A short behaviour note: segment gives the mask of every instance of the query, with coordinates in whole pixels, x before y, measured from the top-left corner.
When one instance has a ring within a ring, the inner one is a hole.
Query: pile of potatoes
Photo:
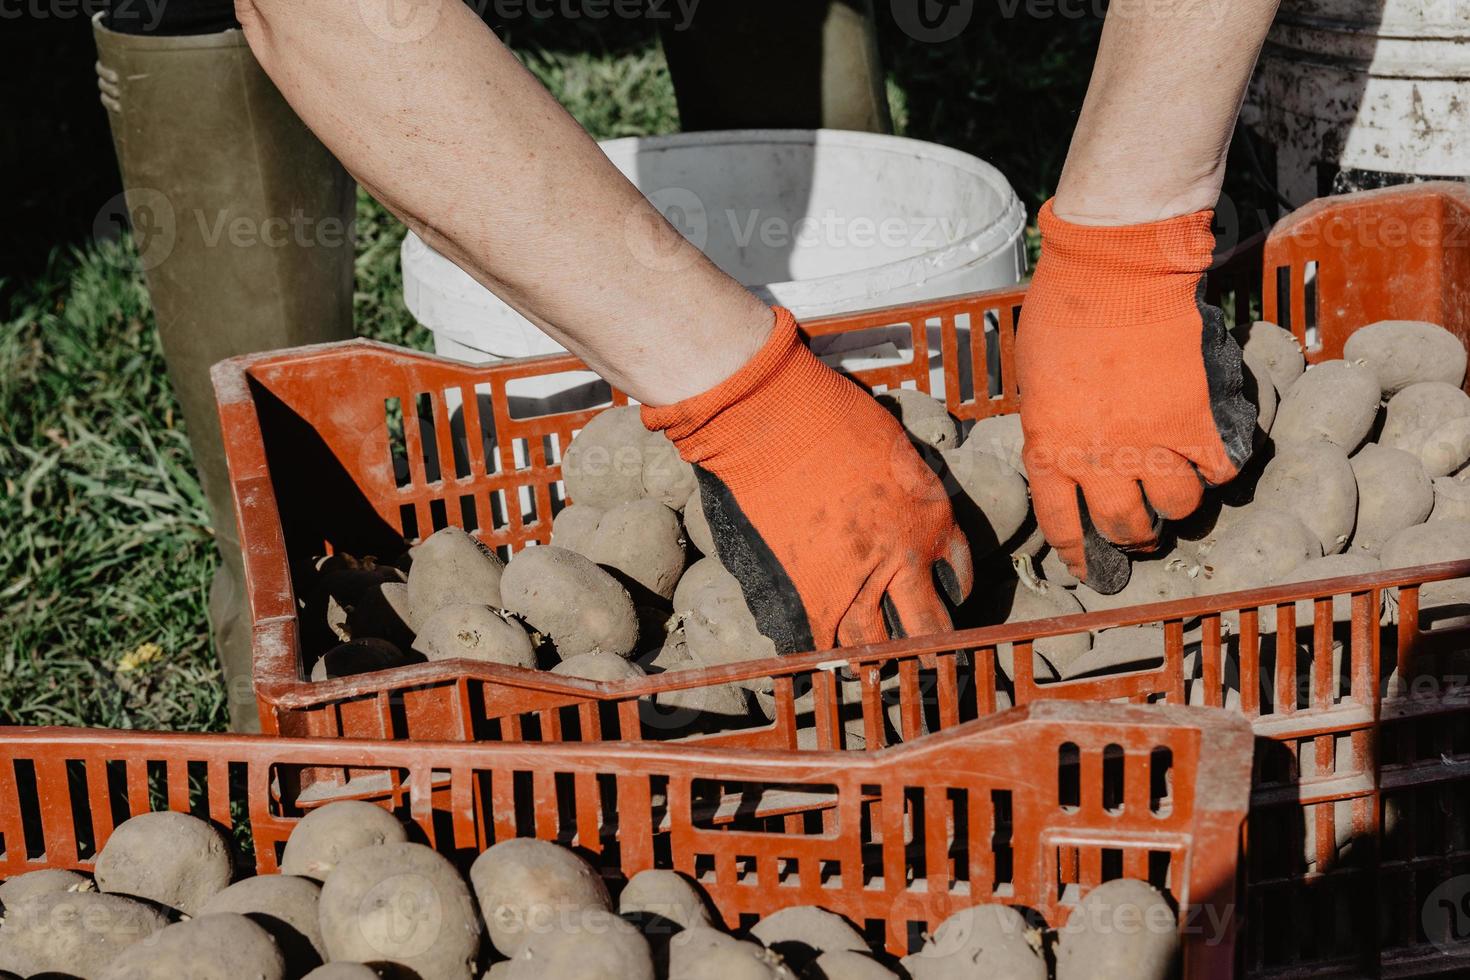
[[[1244,473],[1227,487],[1209,491],[1197,515],[1167,527],[1159,551],[1133,561],[1130,582],[1116,595],[1103,595],[1078,582],[1040,536],[1031,510],[1018,415],[980,419],[966,431],[929,395],[906,388],[878,394],[946,486],[977,563],[977,587],[955,617],[957,627],[1010,623],[1470,557],[1470,398],[1463,390],[1467,351],[1454,335],[1431,323],[1384,320],[1356,331],[1341,358],[1306,367],[1303,351],[1290,332],[1261,321],[1237,331],[1264,441]],[[634,407],[601,412],[570,444],[562,466],[571,503],[554,518],[551,546],[526,549],[506,563],[458,528],[442,529],[413,547],[403,568],[332,558],[319,563],[312,605],[337,644],[317,660],[311,676],[320,679],[424,660],[467,657],[603,681],[772,657],[775,646],[758,631],[736,580],[719,564],[692,470],[662,435],[644,430]],[[1043,639],[1034,645],[1033,672],[1042,681],[1085,677],[1160,657],[1162,627],[1140,626]],[[649,707],[717,728],[772,712],[769,682],[661,694]],[[1449,614],[1470,602],[1470,581],[1458,580],[1424,587],[1420,608]],[[861,720],[851,725],[849,744],[861,743]],[[1275,629],[1273,609],[1261,616],[1263,631]],[[1009,649],[1001,651],[1001,669],[1011,674]],[[1345,600],[1335,612],[1345,620],[1351,613]]]
[[[1062,930],[1048,934],[1005,905],[980,905],[960,911],[939,925],[921,950],[899,961],[875,951],[843,917],[810,905],[769,913],[738,939],[719,928],[706,897],[692,881],[673,871],[648,869],[612,891],[595,869],[570,849],[535,839],[506,839],[474,857],[466,873],[433,849],[411,839],[410,830],[384,808],[346,799],[313,810],[294,827],[281,856],[281,874],[234,879],[235,857],[223,836],[210,824],[188,814],[152,811],[120,823],[98,856],[93,877],[66,870],[38,870],[0,882],[0,977],[65,977],[77,980],[553,980],[952,980],[994,976],[1026,980],[1164,980],[1175,964],[1179,933],[1167,898],[1143,882],[1119,879],[1097,887],[1082,900]]]
[[[1346,341],[1343,358],[1306,366],[1302,349],[1289,331],[1261,321],[1239,331],[1247,377],[1266,438],[1244,473],[1228,486],[1207,492],[1204,506],[1193,518],[1167,526],[1158,553],[1135,559],[1128,585],[1116,595],[1103,595],[1078,582],[1046,547],[1021,565],[1018,582],[1000,594],[993,621],[1011,622],[1316,580],[1470,557],[1470,398],[1463,390],[1468,355],[1461,341],[1438,325],[1413,321],[1382,321],[1358,330]],[[1162,627],[1141,626],[1038,640],[1032,665],[1042,679],[1085,677],[1162,656]],[[1430,584],[1421,589],[1421,610],[1446,617],[1464,614],[1470,599],[1470,579]],[[1311,628],[1313,604],[1303,601],[1296,610],[1297,627]],[[1259,615],[1262,633],[1275,632],[1275,609],[1267,606]],[[1351,604],[1345,596],[1333,605],[1339,623],[1351,619]],[[1225,629],[1238,633],[1238,617],[1226,616]],[[1396,609],[1380,610],[1385,622],[1395,621]]]

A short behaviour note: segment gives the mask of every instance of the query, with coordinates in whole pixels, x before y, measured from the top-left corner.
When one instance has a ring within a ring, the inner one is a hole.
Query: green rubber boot
[[[871,0],[802,0],[702,0],[685,20],[676,14],[661,23],[661,34],[684,130],[767,128],[825,128],[891,133],[892,125],[878,48]]]
[[[231,727],[238,731],[259,730],[251,678],[251,639],[236,523],[209,368],[217,361],[239,354],[348,338],[352,333],[354,181],[293,112],[255,60],[240,30],[198,36],[164,37],[119,34],[94,18],[101,99],[107,110],[135,240],[142,261],[172,383],[179,398],[222,559],[212,585],[209,606],[212,632],[226,680]]]

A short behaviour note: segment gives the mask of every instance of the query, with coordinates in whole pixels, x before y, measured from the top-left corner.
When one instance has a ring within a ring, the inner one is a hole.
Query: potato
[[[944,403],[926,393],[910,389],[897,388],[878,394],[875,399],[897,419],[911,439],[918,443],[942,450],[957,448],[959,444],[958,430]]]
[[[1305,360],[1301,346],[1291,332],[1269,322],[1255,321],[1247,327],[1236,328],[1235,334],[1241,345],[1243,360],[1255,360],[1264,367],[1279,395],[1284,397],[1305,370]]]
[[[1257,484],[1254,500],[1256,505],[1295,515],[1318,537],[1323,554],[1334,554],[1343,550],[1353,529],[1358,505],[1358,489],[1352,466],[1342,448],[1330,442],[1313,441],[1281,445],[1276,454],[1267,464]]]
[[[1262,433],[1270,433],[1278,408],[1279,396],[1270,374],[1270,367],[1259,348],[1243,358],[1243,392],[1250,401],[1257,406],[1258,426]]]
[[[1369,442],[1349,460],[1358,487],[1356,524],[1351,541],[1351,550],[1376,556],[1386,541],[1401,530],[1425,520],[1434,504],[1434,494],[1430,481],[1417,457],[1401,450]]]
[[[1470,521],[1470,481],[1449,477],[1440,477],[1433,481],[1434,502],[1428,521],[1450,520]]]
[[[1271,508],[1253,504],[1231,522],[1208,549],[1200,554],[1204,569],[1196,580],[1199,595],[1209,595],[1263,586],[1282,577],[1307,560],[1322,556],[1320,539],[1295,515]]]
[[[655,696],[652,703],[640,704],[640,715],[644,723],[658,731],[673,731],[695,727],[717,731],[726,724],[750,716],[745,689],[737,684],[727,683],[664,691]],[[664,646],[653,656],[640,661],[646,672],[653,674],[684,670],[697,670],[706,666],[695,659],[689,652],[683,627],[671,633]]]
[[[645,676],[643,669],[637,664],[621,656],[601,651],[595,651],[590,653],[582,654],[563,660],[551,669],[551,673],[563,676],[576,677],[596,681],[612,681],[639,678]]]
[[[201,917],[223,912],[245,915],[271,935],[283,955],[289,976],[299,976],[321,964],[325,958],[325,949],[319,924],[319,905],[320,885],[313,879],[297,876],[279,874],[255,876],[236,882],[210,898],[201,909]]]
[[[0,909],[9,908],[35,895],[71,892],[96,891],[91,879],[75,871],[49,868],[28,872],[10,877],[0,884]]]
[[[1450,419],[1429,432],[1415,451],[1430,478],[1450,475],[1459,471],[1470,461],[1470,415]]]
[[[1095,591],[1084,583],[1074,588],[1074,594],[1086,611],[1093,612],[1116,609],[1128,606],[1189,598],[1197,594],[1196,578],[1190,574],[1192,565],[1176,551],[1163,556],[1133,561],[1129,583],[1118,594],[1106,595]]]
[[[470,977],[480,949],[482,928],[469,890],[453,865],[433,849],[417,843],[395,842],[359,848],[344,854],[327,875],[320,892],[320,927],[328,959],[371,963],[387,961],[401,964],[422,976],[449,979]]]
[[[1432,563],[1463,560],[1470,555],[1470,521],[1438,520],[1408,528],[1398,533],[1385,544],[1380,555],[1380,563],[1385,570],[1403,568]],[[1470,603],[1470,577],[1427,583],[1420,588],[1419,600],[1421,609]]]
[[[642,424],[638,407],[623,406],[609,409],[592,418],[566,449],[562,462],[562,474],[567,493],[573,502],[605,510],[622,503],[642,498],[644,494],[643,477],[645,453],[652,450],[650,434]]]
[[[309,811],[290,833],[280,863],[282,874],[302,876],[321,881],[348,854],[356,850],[388,843],[401,843],[407,840],[406,830],[398,819],[381,807],[361,800],[338,800]]]
[[[191,815],[167,811],[141,813],[118,825],[99,852],[95,867],[96,884],[100,891],[147,899],[194,916],[209,898],[229,885],[233,871],[232,856],[224,837],[210,824]]]
[[[710,583],[699,595],[692,610],[685,615],[684,627],[689,653],[701,665],[711,667],[777,656],[774,643],[760,632],[733,576],[728,581],[718,580]],[[743,687],[753,690],[770,689],[769,678],[742,682]]]
[[[830,980],[898,980],[898,975],[868,955],[854,951],[835,950],[822,953],[815,961],[815,968],[819,975]]]
[[[1162,662],[1165,650],[1165,636],[1162,626],[1145,625],[1104,629],[1095,633],[1091,648],[1087,653],[1073,661],[1062,674],[1063,680],[1142,669],[1152,662]]]
[[[676,511],[684,507],[692,491],[697,490],[697,480],[692,465],[681,458],[676,447],[661,433],[649,432],[647,438],[641,480],[643,497],[663,504]]]
[[[332,963],[328,963],[318,967],[303,977],[302,980],[379,980],[380,976],[379,972],[364,964],[342,961]]]
[[[1378,440],[1380,444],[1418,454],[1431,435],[1452,420],[1470,415],[1470,396],[1456,386],[1441,382],[1419,382],[1406,387],[1388,401],[1385,420]]]
[[[526,621],[532,628],[550,639],[563,659],[598,650],[626,657],[637,648],[638,623],[633,600],[618,581],[588,558],[566,549],[547,546],[528,548],[515,555],[506,568],[501,584],[503,606]]]
[[[997,585],[996,592],[1000,621],[1009,624],[1080,614],[1085,611],[1077,597],[1068,591],[1046,583],[1037,590],[1018,581]],[[1040,680],[1051,680],[1090,649],[1092,641],[1089,632],[1083,631],[1038,639],[1033,644],[1033,675]],[[999,666],[1008,678],[1014,678],[1012,644],[1002,644],[998,650]]]
[[[707,587],[713,586],[724,595],[740,595],[740,584],[715,557],[705,557],[693,563],[683,574],[673,593],[673,608],[676,613],[689,611],[695,608],[701,595]]]
[[[651,951],[647,939],[635,928],[609,911],[590,909],[580,912],[577,921],[566,926],[533,933],[522,951],[512,958],[510,967],[506,974],[507,980],[652,980],[655,976]]]
[[[1312,559],[1303,563],[1271,584],[1278,585],[1301,583],[1345,576],[1371,573],[1380,570],[1379,560],[1365,553],[1351,552]],[[1334,596],[1332,604],[1334,622],[1349,622],[1352,616],[1352,594]],[[1298,629],[1311,628],[1315,615],[1314,602],[1304,600],[1296,603],[1295,620]],[[1276,606],[1265,606],[1260,609],[1259,623],[1261,631],[1272,632],[1276,630]],[[1379,611],[1375,609],[1372,622],[1377,623]]]
[[[520,624],[503,611],[476,604],[456,604],[440,607],[429,617],[415,641],[414,649],[431,661],[459,658],[526,668],[535,668],[536,658],[531,639]]]
[[[168,922],[164,913],[151,905],[123,896],[87,891],[44,891],[6,903],[3,927],[0,931],[0,968],[25,977],[40,975],[89,978],[98,976],[106,965],[132,944],[137,943],[164,929]]]
[[[636,874],[630,879],[620,895],[618,909],[620,915],[630,918],[637,916],[647,920],[661,919],[685,929],[710,925],[712,920],[702,894],[687,878],[675,871],[656,869],[649,869]]]
[[[1072,573],[1055,548],[1047,547],[1041,559],[1040,568],[1043,578],[1048,584],[1063,588],[1072,588],[1080,584],[1080,580]]]
[[[951,494],[956,520],[969,539],[973,553],[978,558],[995,550],[1012,539],[1022,528],[1030,513],[1030,500],[1026,481],[1020,474],[997,456],[962,449],[942,452],[947,476],[945,485]]]
[[[712,531],[703,507],[701,490],[697,486],[684,504],[682,511],[684,529],[688,542],[703,555],[709,557],[717,557]]]
[[[351,640],[336,645],[316,659],[316,663],[311,665],[311,680],[324,681],[336,677],[351,677],[357,674],[366,674],[376,670],[386,670],[424,662],[424,655],[411,651],[404,651],[388,641],[370,637],[362,640]]]
[[[983,904],[960,910],[942,922],[919,952],[904,958],[903,963],[913,980],[967,980],[974,977],[991,977],[1001,980],[1047,980],[1047,967],[1038,949],[1037,934],[1016,910],[1000,904]]]
[[[344,633],[347,640],[371,638],[387,640],[402,649],[408,648],[421,621],[410,603],[407,584],[398,582],[385,582],[370,586],[353,605],[345,610],[339,634]]]
[[[1422,321],[1384,320],[1362,327],[1353,332],[1344,343],[1343,355],[1346,360],[1363,362],[1377,376],[1384,398],[1389,398],[1407,386],[1418,382],[1437,381],[1459,386],[1465,378],[1467,357],[1465,346],[1456,336],[1438,325]]]
[[[1376,421],[1380,400],[1378,381],[1371,371],[1360,365],[1340,360],[1318,363],[1293,384],[1278,406],[1271,433],[1276,444],[1325,439],[1352,453],[1364,440]]]
[[[501,606],[501,579],[505,566],[496,554],[461,528],[449,526],[432,534],[414,549],[413,562],[408,575],[408,598],[414,621],[425,622],[434,611],[445,605],[469,603]]]
[[[997,457],[1024,476],[1025,472],[1023,456],[1024,438],[1020,415],[1015,413],[987,417],[976,422],[961,447],[965,451],[983,452]]]
[[[169,925],[145,942],[132,945],[109,964],[96,980],[175,980],[186,977],[190,980],[284,980],[287,974],[282,953],[268,932],[245,916],[234,913],[217,913]]]
[[[1056,980],[1164,980],[1173,975],[1179,950],[1179,937],[1175,916],[1165,897],[1145,882],[1129,879],[1116,879],[1093,888],[1074,909],[1060,932],[1056,955]]]
[[[596,530],[587,541],[586,557],[613,573],[625,583],[631,582],[664,600],[670,599],[686,563],[685,543],[678,515],[670,508],[654,500],[639,500],[615,506],[605,513]]]
[[[555,546],[578,552],[585,555],[590,541],[606,511],[586,504],[571,504],[558,513],[553,521],[551,544]]]
[[[869,947],[861,934],[839,915],[815,906],[790,906],[765,915],[749,931],[751,936],[779,954],[787,961],[799,968],[812,961],[823,952],[838,950],[867,951]]]
[[[751,942],[738,940],[713,928],[696,926],[674,935],[669,944],[668,980],[793,980],[794,974],[783,965],[780,956]]]
[[[480,854],[470,868],[470,878],[492,945],[504,955],[514,957],[524,948],[528,937],[558,926],[575,925],[582,912],[605,912],[613,909],[604,882],[594,869],[574,853],[549,842],[533,839],[515,838],[499,842]]]

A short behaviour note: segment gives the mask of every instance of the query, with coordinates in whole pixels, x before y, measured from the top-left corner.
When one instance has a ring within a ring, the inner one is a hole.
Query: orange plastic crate
[[[782,907],[814,903],[848,917],[878,947],[901,956],[921,946],[923,933],[960,908],[991,900],[1034,910],[1055,928],[1093,885],[1122,876],[1147,879],[1170,894],[1180,909],[1186,980],[1223,980],[1232,976],[1238,852],[1248,793],[1253,738],[1245,721],[1221,711],[1047,702],[1000,714],[913,744],[878,752],[766,752],[622,743],[595,747],[567,744],[405,743],[37,728],[0,728],[0,877],[48,867],[89,870],[115,825],[130,815],[160,808],[195,813],[238,837],[248,829],[256,871],[274,873],[288,833],[312,801],[296,792],[303,770],[333,767],[354,773],[344,792],[359,786],[419,827],[426,841],[462,864],[498,840],[533,836],[575,848],[608,875],[626,877],[651,867],[676,869],[697,880],[732,930]]]
[[[560,451],[594,411],[515,420],[508,409],[517,378],[576,369],[580,363],[567,356],[474,367],[360,342],[227,361],[215,370],[245,549],[256,646],[256,691],[267,730],[289,735],[432,739],[589,740],[666,737],[668,720],[638,704],[642,695],[739,679],[771,677],[776,707],[773,724],[701,738],[712,745],[795,746],[799,707],[819,746],[841,744],[843,712],[859,712],[869,747],[948,727],[996,710],[999,690],[1021,705],[1040,697],[1182,702],[1185,697],[1184,627],[1197,619],[1204,627],[1196,680],[1204,703],[1221,705],[1223,673],[1234,666],[1243,692],[1238,708],[1273,745],[1258,762],[1254,796],[1259,845],[1250,850],[1247,897],[1254,925],[1242,945],[1247,973],[1285,976],[1388,971],[1400,976],[1439,971],[1454,960],[1418,920],[1418,901],[1389,903],[1388,894],[1418,895],[1470,867],[1470,845],[1450,822],[1417,815],[1470,806],[1464,689],[1445,660],[1470,648],[1463,627],[1426,629],[1416,611],[1419,584],[1470,574],[1468,561],[1014,626],[992,628],[628,682],[598,683],[482,664],[429,664],[316,684],[304,682],[290,564],[330,548],[361,554],[391,554],[409,532],[468,522],[491,545],[511,549],[549,537]],[[1304,338],[1310,362],[1335,357],[1351,329],[1384,318],[1426,318],[1470,339],[1470,189],[1441,182],[1317,201],[1280,223],[1260,249],[1243,249],[1210,283],[1229,314],[1259,295],[1263,314]],[[1017,410],[1010,350],[1023,290],[1004,290],[906,308],[820,320],[803,325],[811,337],[872,330],[907,339],[914,361],[860,376],[870,386],[928,385],[925,331],[938,330],[950,412],[964,420]],[[1047,684],[1030,677],[1029,643],[1042,635],[1150,622],[1165,624],[1158,665],[1117,677]],[[1257,606],[1278,605],[1277,647],[1290,648],[1298,598],[1313,602],[1309,664],[1272,654],[1272,637],[1259,635]],[[395,474],[384,402],[391,397],[401,405],[430,405],[423,426],[408,425]],[[1343,668],[1334,671],[1331,598],[1353,595],[1354,620],[1341,634]],[[1000,365],[1000,391],[970,390],[964,378],[985,378],[990,344]],[[1014,643],[1018,673],[1012,684],[996,681],[995,652]],[[1386,593],[1400,606],[1399,625],[1385,632],[1370,613]],[[1341,822],[1359,842],[1350,862],[1338,856],[1333,827]],[[1237,613],[1243,636],[1228,644],[1220,641],[1220,614]],[[444,392],[458,390],[467,410],[457,433],[448,413]],[[1411,689],[1386,691],[1381,680],[1391,665]],[[838,667],[859,680],[857,695],[838,682]],[[974,327],[966,347],[959,326]]]

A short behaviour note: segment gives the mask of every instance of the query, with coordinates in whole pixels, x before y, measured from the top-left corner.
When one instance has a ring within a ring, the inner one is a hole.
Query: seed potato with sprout
[[[1448,383],[1457,387],[1464,381],[1467,361],[1467,350],[1457,337],[1439,325],[1421,321],[1385,320],[1364,326],[1352,332],[1343,345],[1343,357],[1348,360],[1361,362],[1372,371],[1378,380],[1385,400],[1413,383],[1435,381]]]
[[[1300,344],[1291,332],[1267,321],[1257,321],[1236,329],[1235,334],[1241,346],[1243,360],[1253,360],[1264,367],[1279,395],[1285,396],[1305,370],[1305,358]]]
[[[431,661],[459,658],[526,668],[535,668],[536,658],[531,639],[522,626],[504,611],[480,604],[457,604],[440,607],[432,614],[416,637],[413,648]]]
[[[1353,469],[1344,450],[1333,443],[1320,440],[1280,445],[1275,455],[1266,465],[1256,486],[1254,504],[1294,515],[1317,536],[1323,554],[1336,554],[1345,548],[1353,529],[1358,507],[1358,488]]]

